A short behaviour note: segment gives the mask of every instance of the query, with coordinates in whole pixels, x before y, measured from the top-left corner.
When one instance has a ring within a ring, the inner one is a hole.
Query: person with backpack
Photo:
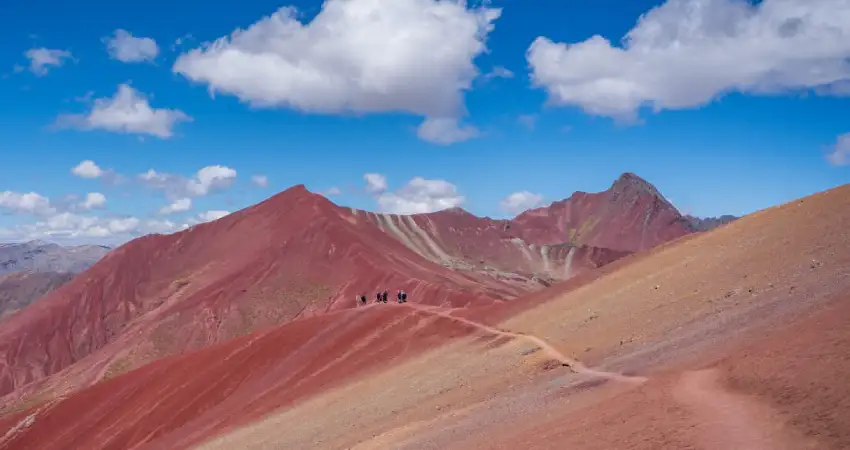
[[[406,303],[407,299],[407,294],[406,292],[402,290],[401,295],[401,303]]]
[[[381,299],[383,303],[387,303],[388,298],[388,294],[387,290],[384,290],[381,295],[382,295]]]

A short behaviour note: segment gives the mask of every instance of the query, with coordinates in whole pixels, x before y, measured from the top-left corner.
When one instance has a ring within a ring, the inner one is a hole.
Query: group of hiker
[[[383,291],[376,292],[375,299],[375,303],[388,303],[388,292],[385,290]],[[398,303],[406,303],[407,299],[407,293],[403,290],[398,289],[396,297]],[[366,305],[367,299],[365,294],[362,294],[355,297],[358,304]]]

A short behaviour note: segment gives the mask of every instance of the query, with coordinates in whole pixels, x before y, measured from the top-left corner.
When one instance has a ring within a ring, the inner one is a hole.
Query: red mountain
[[[604,265],[629,253],[620,251],[582,245],[572,246],[557,238],[546,245],[528,244],[513,231],[509,221],[478,217],[460,208],[453,208],[433,213],[403,216],[354,210],[354,214],[367,220],[421,256],[456,271],[487,276],[537,288],[555,281],[568,279],[586,270]]]
[[[163,357],[203,347],[281,323],[355,306],[355,296],[364,293],[371,302],[375,289],[405,289],[413,302],[458,306],[487,304],[509,299],[610,262],[628,252],[621,249],[640,247],[681,235],[675,210],[662,209],[660,198],[624,176],[608,192],[582,195],[593,200],[560,202],[549,208],[550,216],[533,211],[511,222],[476,217],[460,209],[413,216],[382,215],[340,207],[298,185],[263,202],[214,221],[175,234],[145,236],[117,248],[86,272],[0,325],[0,394],[13,393],[4,403],[14,402],[22,393],[61,391],[87,385]],[[565,218],[601,221],[586,232],[570,234],[571,223],[555,214],[566,210]],[[583,245],[606,243],[616,250]],[[646,222],[634,224],[634,217],[650,217]],[[565,244],[571,234],[578,246]]]
[[[540,245],[556,242],[563,242],[578,245],[586,245],[630,252],[641,251],[696,231],[689,221],[651,184],[632,173],[624,173],[608,190],[598,193],[575,192],[570,198],[553,203],[549,206],[524,212],[511,221],[511,225],[519,236],[527,242]]]

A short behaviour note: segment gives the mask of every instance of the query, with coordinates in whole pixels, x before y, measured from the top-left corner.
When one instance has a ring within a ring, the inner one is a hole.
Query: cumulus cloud
[[[496,66],[482,78],[486,80],[494,79],[499,78],[509,79],[514,77],[514,73],[508,69],[504,67],[500,66]]]
[[[426,118],[417,130],[417,135],[422,139],[426,141],[441,145],[446,145],[458,142],[462,142],[477,137],[479,133],[475,127],[464,125],[460,125],[456,119],[450,118]]]
[[[504,211],[513,214],[518,214],[529,209],[535,208],[540,205],[543,199],[541,195],[532,193],[528,191],[519,191],[509,195],[500,202],[500,208]]]
[[[35,239],[50,238],[60,240],[77,240],[94,237],[96,241],[103,242],[107,240],[126,240],[148,232],[146,225],[134,217],[105,218],[94,216],[77,214],[68,212],[54,214],[43,220],[32,223],[19,225],[11,229],[6,229],[4,233],[13,239]]]
[[[207,222],[217,220],[226,216],[230,214],[230,211],[216,210],[212,210],[199,214],[200,221]]]
[[[202,167],[195,175],[189,178],[173,174],[161,172],[151,169],[144,173],[138,175],[137,179],[144,185],[150,188],[164,191],[171,200],[176,200],[188,197],[198,197],[205,196],[213,192],[230,188],[237,177],[237,171],[227,166],[217,165]]]
[[[268,180],[267,176],[263,175],[253,175],[251,178],[252,183],[256,186],[264,188],[268,186]]]
[[[170,138],[173,134],[173,129],[180,123],[194,120],[182,111],[162,108],[152,108],[145,96],[127,84],[121,84],[113,97],[96,99],[89,114],[71,114],[61,115],[57,120],[56,125],[60,127],[71,127],[86,130],[99,129],[114,132],[156,136],[162,139]]]
[[[14,213],[25,213],[40,216],[45,216],[55,213],[56,209],[52,206],[49,199],[35,192],[21,193],[10,191],[0,192],[0,208],[4,208]]]
[[[169,220],[149,220],[144,223],[145,229],[148,233],[167,234],[176,231],[180,228],[177,224]]]
[[[71,169],[71,172],[75,175],[79,177],[88,179],[97,178],[103,175],[103,171],[97,164],[90,160],[84,160],[78,164],[78,165]]]
[[[466,131],[453,136],[469,136],[469,129],[457,127],[457,120],[466,114],[463,96],[479,73],[473,59],[487,50],[485,40],[502,10],[483,6],[470,8],[462,1],[412,0],[326,0],[318,15],[308,23],[299,22],[295,8],[283,7],[245,29],[238,29],[210,44],[181,55],[172,70],[195,82],[208,85],[210,92],[228,93],[255,107],[283,107],[321,114],[407,112],[443,124],[442,130],[452,131],[444,124],[455,123],[454,129]],[[433,133],[419,132],[421,138],[431,138]]]
[[[65,50],[41,48],[34,48],[27,51],[25,55],[30,61],[30,69],[36,76],[42,76],[47,74],[51,67],[61,67],[67,59],[72,59],[72,55],[69,51]]]
[[[373,173],[364,174],[364,178],[367,184],[366,187],[366,191],[370,193],[380,193],[385,191],[388,187],[387,181],[385,176],[381,174]]]
[[[238,173],[234,169],[224,166],[216,165],[205,167],[199,170],[194,177],[187,182],[187,188],[190,194],[197,196],[204,196],[213,191],[227,188],[231,186]]]
[[[107,50],[111,58],[127,63],[131,63],[149,61],[153,61],[159,53],[159,48],[154,40],[150,38],[143,38],[135,37],[127,31],[122,29],[117,29],[112,37],[103,39],[107,46]]]
[[[850,165],[850,133],[846,133],[839,136],[836,142],[832,147],[830,152],[826,157],[829,163],[836,166]]]
[[[88,210],[105,207],[106,201],[106,197],[101,193],[93,192],[87,194],[85,200],[79,204],[82,209]]]
[[[398,214],[412,214],[433,212],[449,208],[460,206],[466,199],[458,193],[455,185],[443,180],[430,180],[419,177],[415,177],[404,186],[392,192],[380,191],[371,191],[378,192],[376,200],[382,212]]]
[[[342,194],[341,190],[337,187],[332,187],[323,192],[325,196],[336,196]]]
[[[170,204],[164,207],[159,210],[159,214],[166,215],[175,213],[188,211],[192,206],[192,200],[189,198],[181,198],[176,200]]]
[[[112,169],[106,169],[102,168],[92,160],[84,160],[71,169],[71,173],[79,177],[87,179],[98,179],[107,184],[112,185],[119,185],[125,183],[126,179],[123,175],[119,174]]]
[[[739,0],[669,0],[643,14],[618,47],[599,35],[575,44],[556,43],[545,37],[538,37],[527,50],[533,84],[546,89],[551,104],[579,106],[587,113],[632,121],[641,107],[648,106],[656,110],[699,107],[730,91],[754,94],[778,93],[811,89],[826,95],[839,95],[850,82],[850,3],[846,0],[766,0],[756,3]]]

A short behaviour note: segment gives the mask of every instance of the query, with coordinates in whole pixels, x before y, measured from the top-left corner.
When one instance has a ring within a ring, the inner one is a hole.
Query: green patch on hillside
[[[126,372],[132,368],[132,364],[128,358],[121,358],[111,362],[106,371],[103,377],[103,380],[107,380],[114,377]]]

